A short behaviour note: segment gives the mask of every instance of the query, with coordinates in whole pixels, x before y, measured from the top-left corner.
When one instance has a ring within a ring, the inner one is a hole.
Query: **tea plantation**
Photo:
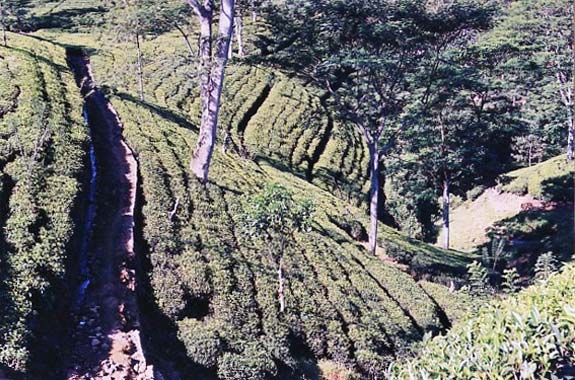
[[[30,362],[30,352],[34,335],[42,326],[39,320],[54,311],[56,304],[64,301],[63,292],[68,259],[73,252],[72,237],[77,226],[74,216],[78,216],[79,195],[84,180],[88,133],[82,117],[82,102],[73,77],[67,66],[64,48],[33,38],[10,35],[10,44],[17,47],[0,47],[0,183],[0,302],[2,309],[0,316],[0,364],[19,371],[24,371]]]

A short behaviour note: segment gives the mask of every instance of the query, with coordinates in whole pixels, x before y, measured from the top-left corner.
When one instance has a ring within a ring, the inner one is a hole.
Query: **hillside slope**
[[[468,380],[481,378],[490,379],[508,378],[519,379],[571,379],[575,374],[575,267],[569,264],[560,274],[556,274],[545,283],[534,286],[510,298],[484,308],[476,315],[460,322],[445,336],[425,342],[416,359],[395,365],[390,370],[389,379],[453,379]]]
[[[154,364],[169,378],[171,373],[203,373],[209,378],[262,378],[277,375],[283,378],[313,370],[320,359],[326,359],[373,374],[382,371],[388,363],[427,331],[441,331],[450,325],[449,318],[435,300],[405,272],[368,255],[362,245],[351,238],[345,230],[346,223],[357,222],[367,226],[365,212],[307,181],[305,171],[297,167],[302,161],[290,150],[279,158],[267,157],[265,149],[258,147],[256,161],[218,146],[211,171],[212,182],[204,188],[188,175],[187,166],[191,150],[197,136],[193,118],[187,122],[185,109],[192,113],[196,97],[186,91],[168,96],[163,105],[135,100],[130,93],[108,87],[110,98],[124,126],[124,133],[139,162],[141,218],[137,226],[141,263],[150,276],[141,278],[139,292],[144,312],[145,349]],[[298,237],[295,247],[286,258],[287,292],[287,311],[281,315],[276,307],[274,268],[260,252],[259,242],[247,239],[237,227],[242,196],[259,190],[266,182],[277,182],[296,192],[297,197],[312,197],[318,209],[312,233]],[[466,256],[454,251],[443,251],[408,238],[382,225],[380,235],[381,244],[416,257],[421,269],[444,273],[458,273],[469,262]],[[282,109],[289,94],[278,86],[278,95],[268,97],[270,103],[248,112],[243,102],[254,104],[257,90],[248,91],[251,100],[242,101],[242,93],[228,94],[238,101],[227,104],[239,114],[231,120],[242,120],[246,113],[252,115],[247,125],[260,118],[260,108]],[[290,122],[281,116],[270,131],[286,131],[286,139],[296,138],[293,150],[312,153],[318,136],[297,132],[304,127],[299,121]],[[95,52],[94,72],[97,79],[118,62],[110,59],[121,50]],[[288,113],[314,112],[309,107],[320,106],[310,91],[308,101],[291,104]],[[23,51],[50,44],[31,37],[13,37]],[[281,77],[272,83],[305,94],[306,89],[293,80]],[[178,90],[189,85],[185,77],[175,77],[173,82]],[[60,41],[88,39],[88,36],[60,35]],[[260,144],[269,144],[279,135],[272,134],[259,140]],[[248,70],[239,65],[230,69],[230,84],[234,79],[234,71]],[[230,131],[238,128],[243,122],[229,121]],[[46,52],[37,55],[40,61],[47,60]],[[53,45],[50,52],[65,53]],[[6,361],[7,368],[21,369]],[[325,130],[327,123],[318,126]]]
[[[485,190],[478,198],[465,202],[451,211],[451,242],[454,249],[470,251],[489,242],[488,229],[494,227],[504,230],[517,245],[527,245],[529,249],[554,251],[564,260],[569,258],[573,233],[571,213],[573,188],[572,178],[573,172],[572,164],[568,163],[564,156],[559,156],[533,166],[513,171],[499,177],[499,186]],[[443,241],[441,233],[437,242]]]

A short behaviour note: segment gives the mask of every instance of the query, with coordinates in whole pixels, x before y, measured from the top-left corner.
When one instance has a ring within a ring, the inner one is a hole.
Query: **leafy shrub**
[[[439,337],[426,341],[416,359],[396,363],[392,365],[386,375],[388,379],[449,379],[468,380],[481,378],[490,379],[533,379],[568,378],[568,372],[575,364],[575,272],[575,266],[569,265],[562,273],[551,276],[546,284],[534,286],[508,299],[485,306],[474,316],[460,322],[444,337]]]
[[[470,292],[480,294],[487,291],[488,283],[488,270],[482,266],[480,262],[476,261],[468,265],[469,286]]]
[[[547,253],[541,254],[538,258],[534,268],[535,274],[535,278],[540,281],[544,281],[548,279],[558,268],[558,263],[552,251]]]
[[[519,288],[518,284],[519,280],[519,275],[516,268],[512,268],[510,269],[505,269],[503,273],[503,277],[502,286],[503,290],[507,293],[516,293]]]

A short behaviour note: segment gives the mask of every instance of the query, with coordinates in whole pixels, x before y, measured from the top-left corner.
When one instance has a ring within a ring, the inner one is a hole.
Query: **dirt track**
[[[153,368],[146,363],[140,339],[140,326],[136,292],[136,254],[134,250],[134,213],[136,201],[137,177],[137,163],[131,150],[123,139],[121,122],[111,104],[95,86],[91,73],[89,59],[79,50],[69,50],[68,61],[76,76],[76,80],[85,99],[87,112],[98,165],[96,208],[93,234],[88,247],[89,285],[74,315],[75,324],[71,341],[73,345],[68,366],[68,379],[137,380],[150,380],[154,378]]]

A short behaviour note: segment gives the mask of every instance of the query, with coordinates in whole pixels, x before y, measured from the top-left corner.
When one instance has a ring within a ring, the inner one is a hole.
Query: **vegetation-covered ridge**
[[[43,341],[48,330],[57,335],[59,329],[47,328],[49,317],[66,298],[64,283],[73,234],[75,230],[74,212],[78,203],[83,177],[88,137],[87,129],[82,118],[82,102],[71,73],[67,68],[64,49],[50,43],[42,42],[34,38],[10,34],[11,47],[0,47],[0,224],[0,301],[2,309],[0,316],[0,365],[18,371],[26,371],[29,364],[34,364],[30,354],[45,355],[52,342]]]
[[[408,274],[371,256],[341,228],[348,222],[366,223],[364,213],[304,180],[263,160],[256,163],[229,152],[216,151],[211,171],[213,180],[204,188],[186,172],[187,154],[196,136],[194,127],[180,125],[150,105],[117,94],[111,99],[123,122],[127,140],[136,153],[140,164],[144,200],[144,237],[150,250],[151,283],[159,309],[173,324],[172,336],[164,333],[162,347],[169,347],[170,338],[183,342],[187,354],[179,360],[215,371],[220,378],[263,378],[279,373],[303,371],[319,359],[327,359],[371,373],[381,372],[392,358],[408,349],[410,342],[420,338],[425,331],[441,331],[449,325],[449,319],[435,301]],[[276,274],[273,265],[262,252],[260,243],[245,236],[240,229],[242,195],[254,193],[266,182],[277,182],[294,192],[297,198],[310,197],[316,202],[318,211],[310,233],[298,236],[285,255],[286,311],[279,313],[276,298]],[[451,254],[411,240],[382,225],[381,241],[420,258],[428,264],[445,263],[445,267],[456,270],[467,263],[466,256]],[[175,358],[181,353],[165,350],[164,355]],[[452,257],[455,263],[448,263],[447,257]]]
[[[563,268],[562,272],[551,277],[545,283],[534,286],[510,298],[483,308],[475,316],[459,321],[447,335],[424,342],[416,359],[391,366],[389,373],[389,379],[475,379],[479,378],[498,379],[568,379],[575,376],[575,267],[571,264]]]

